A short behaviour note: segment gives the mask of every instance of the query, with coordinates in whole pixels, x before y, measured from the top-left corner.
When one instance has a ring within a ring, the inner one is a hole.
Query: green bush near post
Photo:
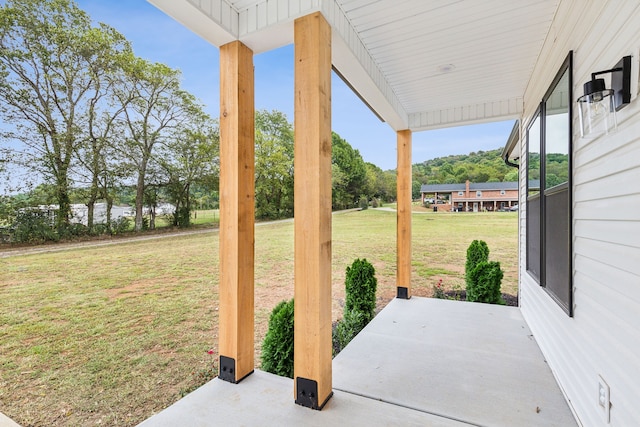
[[[501,293],[501,282],[504,275],[499,262],[489,262],[489,249],[487,243],[481,240],[474,240],[467,249],[467,258],[465,266],[466,296],[466,300],[472,302],[479,302],[493,304],[504,304]]]
[[[345,287],[346,294],[344,312],[354,311],[362,313],[362,327],[366,326],[375,316],[377,281],[375,274],[375,267],[365,259],[356,259],[351,266],[346,268]]]
[[[355,311],[345,311],[341,320],[336,325],[333,334],[333,343],[334,355],[340,352],[363,328],[363,313]]]
[[[375,275],[375,267],[365,259],[356,259],[351,266],[347,267],[345,282],[345,293],[346,291],[345,303],[342,320],[338,321],[333,330],[333,344],[334,356],[338,353],[372,320],[375,315],[377,282]]]
[[[467,289],[470,285],[474,285],[470,281],[471,272],[475,269],[476,266],[482,262],[488,262],[489,254],[489,250],[488,246],[486,242],[481,240],[474,240],[470,245],[467,250],[467,256],[465,266],[465,278]]]
[[[482,262],[477,265],[470,274],[470,279],[473,285],[467,287],[467,301],[494,304],[504,304],[501,294],[501,282],[504,275],[499,262],[491,261],[493,262]]]
[[[261,369],[267,372],[286,377],[293,378],[294,356],[294,299],[288,301],[282,301],[274,308],[270,316],[268,330],[262,345],[261,362]]]

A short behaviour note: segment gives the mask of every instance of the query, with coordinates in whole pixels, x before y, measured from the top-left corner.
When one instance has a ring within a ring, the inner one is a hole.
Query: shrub
[[[467,301],[478,302],[493,304],[504,304],[501,294],[501,281],[504,275],[499,262],[490,262],[482,261],[476,265],[474,269],[470,273],[469,277],[471,284],[467,286]]]
[[[64,228],[59,234],[62,239],[72,239],[76,237],[80,237],[84,236],[89,235],[89,231],[88,227],[82,224],[78,223],[71,223]]]
[[[361,210],[365,210],[368,209],[368,200],[366,196],[361,196],[359,200],[359,206]]]
[[[111,232],[114,235],[121,234],[129,230],[131,221],[128,218],[124,217],[120,217],[118,218],[113,220],[112,219],[110,224]]]
[[[344,313],[354,311],[362,313],[362,328],[371,321],[375,315],[377,280],[375,276],[375,270],[372,264],[365,259],[356,259],[351,266],[346,268],[345,289],[346,293]]]
[[[59,237],[55,230],[52,226],[51,221],[47,214],[38,210],[23,210],[16,213],[12,229],[13,234],[12,241],[20,243],[32,243],[50,241],[58,241]]]
[[[474,240],[470,245],[467,250],[467,255],[465,267],[465,279],[467,287],[468,288],[470,284],[470,274],[479,263],[484,262],[488,262],[489,252],[489,248],[485,241],[479,240]]]
[[[190,219],[191,214],[190,209],[186,207],[181,207],[171,216],[170,220],[173,225],[182,228],[188,228],[190,225]]]
[[[371,205],[373,208],[377,208],[382,205],[381,204],[377,198],[373,198],[371,204]]]
[[[261,361],[263,370],[278,375],[293,378],[294,354],[294,299],[287,301],[281,301],[273,310],[269,319],[268,330],[262,345]]]
[[[343,319],[337,322],[333,330],[333,344],[334,356],[340,352],[375,316],[376,295],[377,281],[375,277],[375,270],[372,264],[365,259],[356,259],[351,266],[346,268],[345,289],[346,295],[343,315]]]
[[[345,348],[350,341],[362,330],[363,318],[364,316],[362,312],[351,310],[353,311],[345,311],[342,319],[337,322],[333,330],[333,353],[335,357],[341,350]]]
[[[106,223],[98,222],[100,223],[94,223],[91,229],[91,230],[90,234],[98,236],[101,235],[107,234],[109,231]]]

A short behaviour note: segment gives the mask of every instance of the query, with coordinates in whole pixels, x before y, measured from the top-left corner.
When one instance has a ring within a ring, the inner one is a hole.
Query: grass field
[[[181,394],[202,382],[216,356],[208,354],[209,349],[217,350],[218,278],[219,274],[218,234],[211,233],[0,259],[0,410],[24,426],[134,425],[179,399]],[[491,250],[490,259],[500,261],[505,271],[503,291],[515,294],[517,290],[517,213],[449,214],[427,212],[413,214],[413,295],[430,296],[434,284],[441,278],[446,289],[464,288],[464,267],[466,248],[473,239],[485,239]],[[395,212],[371,210],[338,214],[333,220],[333,319],[341,317],[345,268],[356,258],[366,258],[375,265],[378,282],[378,306],[383,307],[395,294]],[[266,331],[269,312],[277,302],[293,296],[293,222],[258,226],[256,233],[256,361],[259,365],[260,345]]]

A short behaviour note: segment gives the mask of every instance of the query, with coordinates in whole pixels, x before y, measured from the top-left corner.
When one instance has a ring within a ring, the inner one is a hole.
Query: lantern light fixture
[[[630,85],[631,81],[631,56],[624,56],[612,69],[591,73],[591,80],[583,85],[584,95],[578,98],[579,115],[581,128],[581,137],[593,137],[614,131],[617,127],[617,120],[616,113],[630,103],[631,97]],[[606,88],[605,80],[596,76],[611,73],[611,89]]]

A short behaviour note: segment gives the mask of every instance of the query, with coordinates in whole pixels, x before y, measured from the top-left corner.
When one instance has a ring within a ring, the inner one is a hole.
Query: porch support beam
[[[241,42],[235,41],[220,47],[220,232],[219,347],[220,362],[219,378],[236,384],[254,371],[254,158],[254,81],[253,52]]]
[[[411,298],[411,209],[412,177],[411,155],[412,143],[412,134],[410,130],[402,130],[397,132],[397,298],[407,299]]]
[[[295,95],[294,110],[295,162],[294,181],[295,235],[294,239],[295,253],[294,261],[295,303],[294,312],[295,326],[294,341],[295,351],[294,366],[295,400],[297,404],[320,410],[332,395],[331,245],[331,30],[325,19],[319,12],[297,19],[294,24],[294,77]]]

